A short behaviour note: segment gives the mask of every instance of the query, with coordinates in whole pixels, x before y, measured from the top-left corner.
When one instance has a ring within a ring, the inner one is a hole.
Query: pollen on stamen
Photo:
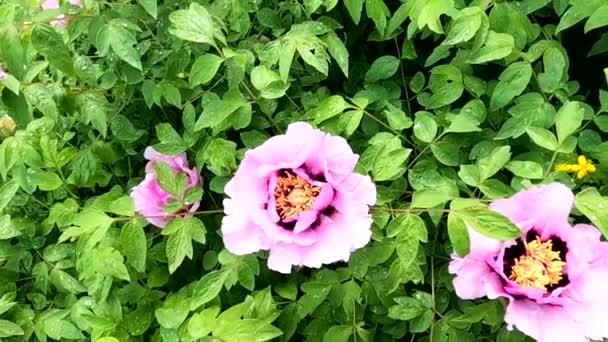
[[[523,288],[533,287],[547,292],[547,286],[557,285],[562,278],[563,268],[566,263],[560,259],[559,251],[553,251],[553,244],[551,239],[541,242],[539,236],[535,240],[525,244],[525,254],[516,259],[509,275],[509,279],[515,282]]]
[[[320,192],[321,188],[313,185],[300,176],[288,170],[282,170],[277,177],[277,182],[274,190],[275,202],[277,213],[282,219],[294,216],[301,212],[309,209],[313,204],[315,199]]]

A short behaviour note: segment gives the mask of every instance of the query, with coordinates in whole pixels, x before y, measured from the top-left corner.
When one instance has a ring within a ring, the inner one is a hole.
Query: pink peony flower
[[[322,265],[349,259],[351,252],[367,244],[371,235],[370,227],[372,222],[369,212],[369,206],[375,204],[376,190],[370,178],[353,172],[359,156],[354,154],[345,139],[327,134],[311,127],[307,122],[290,123],[286,134],[273,137],[260,146],[247,152],[235,175],[225,187],[225,194],[230,197],[224,200],[225,217],[222,222],[223,239],[227,249],[234,254],[243,255],[262,250],[269,250],[268,268],[287,274],[294,265],[318,268]]]
[[[57,9],[61,6],[60,5],[58,0],[46,0],[41,4],[41,8],[44,10],[50,10]],[[61,15],[57,16],[56,20],[51,21],[50,24],[53,25],[61,27],[65,27],[67,24],[67,20],[63,14],[59,14]],[[73,5],[76,6],[80,7],[81,5],[81,1],[79,0],[69,0],[68,2]]]
[[[168,155],[160,154],[151,147],[147,147],[144,153],[144,157],[150,161],[145,168],[146,174],[145,179],[139,184],[132,189],[130,195],[134,202],[135,210],[147,219],[148,222],[160,228],[164,227],[173,213],[168,213],[162,208],[168,204],[169,199],[176,197],[168,193],[159,186],[154,169],[154,162],[163,162],[169,165],[173,171],[186,173],[187,177],[186,189],[197,186],[199,186],[199,176],[196,168],[189,168],[187,162],[186,154],[174,155]],[[181,208],[176,212],[182,212],[186,211],[193,212],[198,209],[200,203],[198,201]]]
[[[600,241],[600,234],[595,227],[584,224],[570,225],[568,219],[573,203],[573,193],[565,186],[557,182],[521,191],[510,198],[495,200],[489,208],[503,214],[521,228],[522,236],[514,241],[499,241],[483,236],[469,228],[470,242],[470,253],[463,258],[453,254],[449,269],[450,273],[457,275],[452,282],[459,298],[470,299],[485,297],[492,299],[500,297],[507,298],[509,302],[504,317],[509,329],[514,327],[538,341],[545,342],[582,342],[590,339],[601,340],[608,336],[608,326],[604,321],[604,313],[608,303],[605,287],[608,282],[608,243]]]
[[[0,80],[4,79],[6,77],[6,73],[4,69],[0,67]]]

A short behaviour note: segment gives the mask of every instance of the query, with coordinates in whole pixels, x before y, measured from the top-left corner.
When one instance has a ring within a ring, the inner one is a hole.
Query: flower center
[[[539,236],[536,239],[528,243],[524,242],[525,248],[525,254],[514,260],[514,264],[511,269],[511,273],[509,279],[515,282],[523,288],[533,287],[544,291],[548,291],[546,287],[558,284],[562,278],[562,271],[566,263],[561,260],[559,251],[553,251],[553,243],[551,239],[541,243]]]
[[[319,195],[321,188],[313,185],[300,176],[288,170],[280,170],[274,192],[277,214],[283,219],[294,216],[301,212],[309,209],[314,202],[315,198]]]

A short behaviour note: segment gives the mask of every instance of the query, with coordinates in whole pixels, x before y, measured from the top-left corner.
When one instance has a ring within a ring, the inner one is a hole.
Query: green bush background
[[[490,200],[509,195],[533,183],[556,180],[575,188],[577,221],[589,220],[608,234],[606,189],[608,152],[608,95],[604,71],[608,40],[608,3],[602,0],[525,0],[521,1],[459,0],[330,0],[104,1],[84,0],[81,8],[64,4],[60,9],[43,11],[35,1],[5,0],[0,1],[0,65],[9,73],[1,82],[0,114],[9,114],[18,125],[15,133],[5,131],[0,151],[0,339],[7,341],[87,340],[98,341],[395,341],[527,341],[526,337],[503,326],[504,303],[497,301],[464,302],[455,296],[447,269],[450,252],[469,250],[464,220],[496,238],[513,238],[512,225],[484,208]],[[300,269],[286,276],[267,270],[264,252],[238,257],[224,250],[219,232],[223,188],[246,150],[283,131],[293,121],[308,121],[328,132],[346,137],[361,157],[356,171],[370,175],[379,189],[371,243],[352,254],[348,263],[337,263],[319,270]],[[127,191],[142,180],[146,145],[168,154],[186,152],[205,180],[200,212],[192,219],[175,218],[163,231],[149,225],[135,214]],[[574,163],[581,153],[598,165],[598,171],[580,180],[553,168],[558,163]],[[66,28],[48,25],[62,12],[69,22]]]

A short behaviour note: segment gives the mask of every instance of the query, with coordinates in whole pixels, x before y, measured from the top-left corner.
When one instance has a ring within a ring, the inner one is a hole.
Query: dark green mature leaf
[[[309,116],[314,119],[317,124],[321,123],[341,113],[345,110],[354,107],[347,103],[342,96],[338,95],[332,95],[324,100],[315,108],[308,113]]]
[[[521,230],[507,218],[501,214],[484,208],[470,208],[460,211],[455,211],[454,213],[465,222],[469,224],[474,229],[480,233],[489,237],[500,240],[509,240],[517,238],[521,235]]]
[[[453,45],[471,40],[472,39],[481,26],[481,11],[479,7],[471,7],[461,10],[461,16],[455,20],[447,34],[446,38],[442,44],[445,45]]]
[[[63,41],[62,37],[56,32],[54,27],[48,25],[36,24],[33,29],[31,38],[33,47],[55,67],[64,73],[75,76],[72,61],[72,56],[68,48]]]
[[[454,250],[458,255],[462,257],[466,256],[469,252],[470,247],[469,236],[468,231],[464,222],[463,219],[453,212],[448,213],[447,225],[447,229],[449,238],[454,248]]]
[[[137,51],[134,45],[137,45],[137,41],[134,35],[130,31],[123,27],[122,22],[111,21],[107,27],[107,38],[112,51],[118,55],[119,57],[130,65],[137,69],[142,70],[142,65]]]
[[[532,74],[532,66],[526,62],[517,62],[510,65],[503,71],[499,77],[499,81],[494,90],[490,102],[490,106],[491,110],[496,110],[501,108],[508,104],[511,100],[522,93],[525,89],[530,81]]]
[[[199,307],[211,301],[218,295],[221,290],[228,275],[226,272],[218,271],[212,271],[201,278],[196,284],[193,291],[192,299],[190,303],[190,310],[195,310]]]
[[[344,4],[349,12],[350,16],[355,24],[359,24],[361,18],[361,14],[365,0],[344,0]]]
[[[148,14],[150,14],[155,20],[157,17],[157,11],[158,13],[157,6],[157,1],[153,0],[137,0],[140,4]]]
[[[372,64],[370,68],[367,72],[365,78],[367,82],[376,82],[376,81],[389,78],[394,75],[397,71],[399,67],[400,60],[393,56],[388,55],[377,58]]]
[[[19,32],[13,23],[13,18],[1,18],[3,19],[0,24],[0,56],[7,65],[10,72],[20,79],[25,70],[25,53],[21,42],[19,38]],[[10,8],[12,13],[11,17],[14,16],[14,9]],[[45,49],[45,47],[38,46],[41,49]]]

